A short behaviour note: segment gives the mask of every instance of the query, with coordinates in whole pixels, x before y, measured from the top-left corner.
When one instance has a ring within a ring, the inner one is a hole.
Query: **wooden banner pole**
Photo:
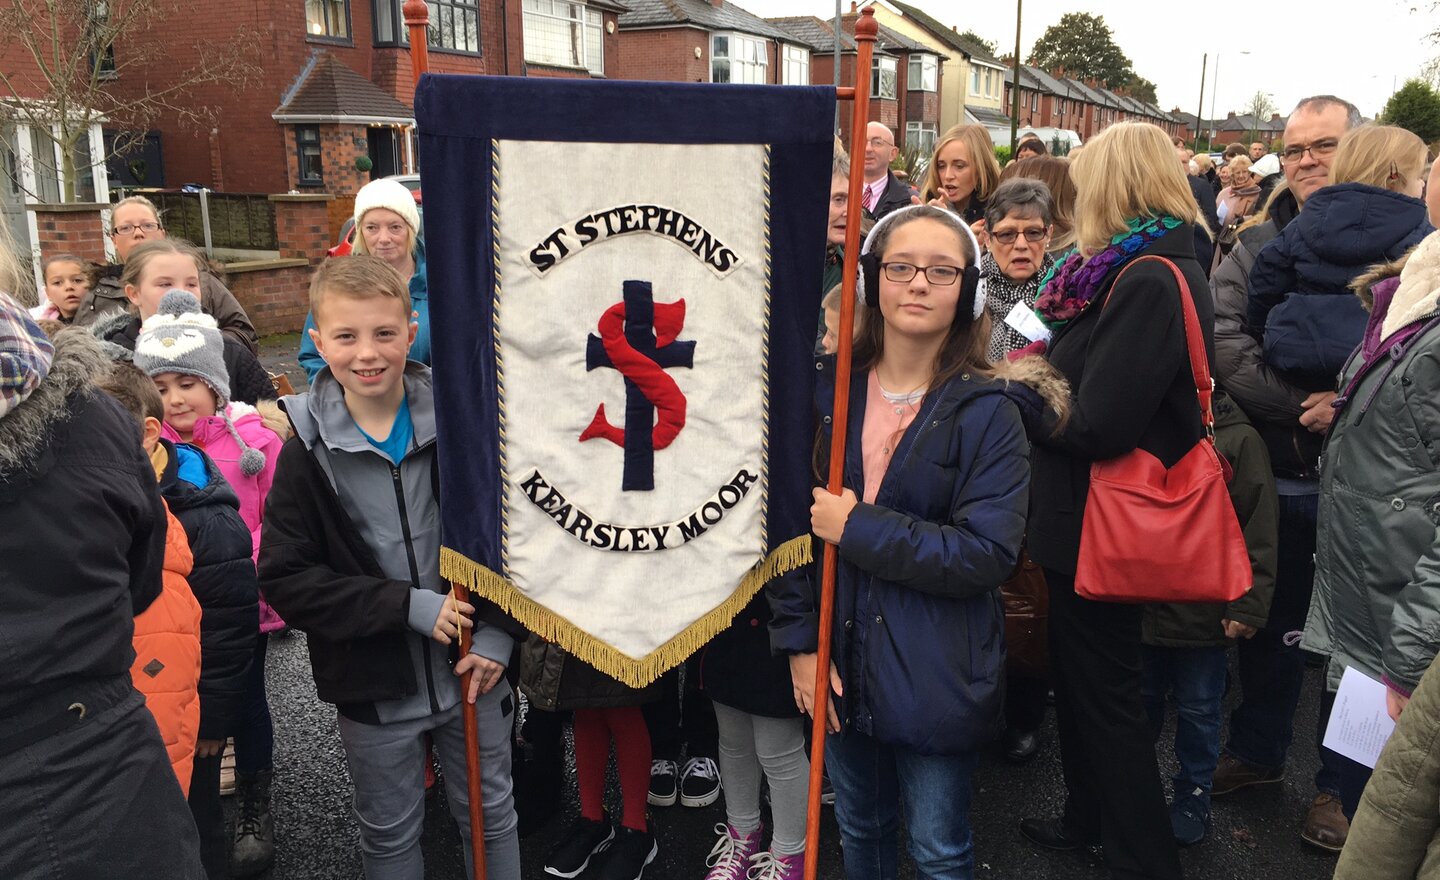
[[[474,869],[473,880],[486,880],[486,869],[482,784],[479,763],[478,721],[473,704],[466,702],[474,673],[468,671],[461,679],[461,704],[465,741],[467,780],[472,854]],[[463,658],[468,654],[472,643],[471,630],[461,627],[459,642],[459,656]],[[457,601],[467,603],[471,601],[468,587],[457,581],[451,581]]]
[[[827,491],[841,495],[847,432],[854,319],[857,283],[864,176],[863,151],[867,141],[872,53],[878,29],[871,6],[862,10],[855,29],[857,56],[854,89],[836,89],[840,93],[851,92],[852,104],[850,151],[852,156],[848,198],[831,448]],[[805,880],[815,880],[818,872],[822,781],[830,689],[831,638],[834,615],[834,597],[838,558],[836,545],[825,543],[823,556],[810,772],[807,812]]]

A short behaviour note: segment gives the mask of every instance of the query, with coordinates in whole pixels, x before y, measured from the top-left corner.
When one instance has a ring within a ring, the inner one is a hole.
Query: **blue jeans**
[[[1293,737],[1293,721],[1304,683],[1305,659],[1298,643],[1285,645],[1285,634],[1303,631],[1313,589],[1319,495],[1280,496],[1279,501],[1278,559],[1275,589],[1267,625],[1251,639],[1240,639],[1237,648],[1241,702],[1232,713],[1226,751],[1247,763],[1273,770],[1282,769]],[[1322,714],[1317,746],[1322,761],[1315,779],[1317,791],[1339,793],[1339,758],[1321,746],[1326,718]]]
[[[1142,680],[1142,695],[1154,735],[1158,739],[1163,726],[1167,693],[1173,694],[1178,709],[1174,748],[1180,772],[1172,779],[1174,795],[1178,798],[1200,788],[1208,798],[1219,756],[1227,660],[1224,646],[1186,648],[1145,646]]]
[[[886,746],[865,735],[851,731],[826,736],[825,765],[836,794],[836,816],[843,842],[846,876],[852,880],[893,880],[897,877],[899,816],[902,802],[910,840],[910,850],[919,880],[972,880],[974,868],[972,836],[968,819],[973,774],[978,763],[978,753],[950,756],[923,756],[905,748]]]

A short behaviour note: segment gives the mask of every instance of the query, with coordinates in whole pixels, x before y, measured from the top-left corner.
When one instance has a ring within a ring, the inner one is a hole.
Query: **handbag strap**
[[[1142,262],[1152,261],[1161,263],[1169,268],[1178,285],[1183,316],[1183,323],[1190,365],[1207,437],[1214,442],[1214,420],[1212,404],[1216,385],[1210,373],[1207,354],[1203,344],[1203,336],[1188,284],[1182,272],[1174,262],[1162,256],[1151,254],[1134,258],[1121,270],[1106,297],[1106,304],[1118,285],[1119,281],[1130,268]]]

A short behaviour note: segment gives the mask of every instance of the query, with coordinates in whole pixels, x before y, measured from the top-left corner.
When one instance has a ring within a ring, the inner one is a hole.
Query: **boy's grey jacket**
[[[398,467],[363,436],[344,404],[343,389],[327,367],[319,373],[309,393],[285,397],[282,402],[296,432],[284,449],[267,507],[260,558],[261,584],[270,602],[288,622],[307,632],[320,696],[340,704],[341,711],[356,720],[383,723],[411,719],[446,710],[459,700],[459,687],[448,658],[451,651],[429,637],[450,589],[439,573],[441,529],[436,472],[436,428],[430,368],[409,361],[404,379],[414,432],[411,448]],[[347,673],[361,654],[396,654],[400,638],[412,672],[402,687],[369,686]],[[476,618],[472,652],[508,666],[514,645],[509,633]],[[322,487],[332,493],[331,499],[304,499],[314,481],[296,472],[312,462],[323,475]],[[336,545],[337,528],[343,537],[357,537],[372,559],[355,559],[353,547]],[[324,687],[326,677],[349,680],[331,691]],[[346,571],[357,563],[370,572]],[[310,508],[297,517],[292,505]],[[371,619],[341,622],[349,615]],[[352,699],[365,692],[367,700]]]

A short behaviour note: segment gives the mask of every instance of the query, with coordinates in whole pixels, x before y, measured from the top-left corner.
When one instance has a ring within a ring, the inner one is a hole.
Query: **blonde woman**
[[[1156,254],[1174,263],[1183,272],[1208,348],[1212,336],[1213,306],[1202,266],[1196,261],[1194,226],[1203,221],[1168,134],[1150,123],[1124,122],[1107,127],[1070,166],[1077,193],[1075,224],[1078,248],[1044,281],[1035,312],[1052,333],[1047,345],[1049,362],[1070,382],[1073,395],[1071,421],[1054,438],[1035,441],[1027,549],[1043,568],[1050,591],[1052,665],[1061,751],[1068,796],[1061,816],[1023,819],[1021,832],[1038,846],[1066,850],[1099,843],[1112,876],[1172,880],[1181,876],[1177,845],[1167,811],[1142,695],[1141,606],[1095,602],[1076,595],[1074,581],[1092,463],[1142,448],[1171,466],[1204,435],[1183,333],[1179,286],[1168,268],[1155,262],[1132,267],[1117,283],[1119,271],[1137,257]]]
[[[111,210],[109,234],[115,251],[117,263],[97,267],[95,282],[78,307],[72,323],[76,326],[89,326],[114,313],[123,312],[129,307],[120,278],[126,261],[134,248],[148,241],[166,240],[167,234],[157,206],[145,196],[130,196],[116,203]],[[215,318],[222,332],[243,345],[253,354],[258,353],[256,331],[246,312],[222,281],[213,274],[207,263],[202,273],[200,290],[197,295],[205,312]]]
[[[979,124],[962,124],[950,128],[938,142],[927,169],[921,197],[925,203],[960,214],[967,224],[973,226],[983,220],[986,201],[998,184],[1001,170],[994,153],[994,146],[986,129]]]
[[[1288,382],[1307,392],[1334,394],[1335,378],[1362,339],[1367,315],[1349,286],[1366,266],[1398,259],[1433,230],[1422,199],[1427,148],[1416,135],[1394,126],[1365,125],[1348,132],[1339,142],[1330,171],[1331,184],[1316,191],[1294,222],[1257,256],[1250,278],[1247,323],[1263,340],[1263,361]]]

